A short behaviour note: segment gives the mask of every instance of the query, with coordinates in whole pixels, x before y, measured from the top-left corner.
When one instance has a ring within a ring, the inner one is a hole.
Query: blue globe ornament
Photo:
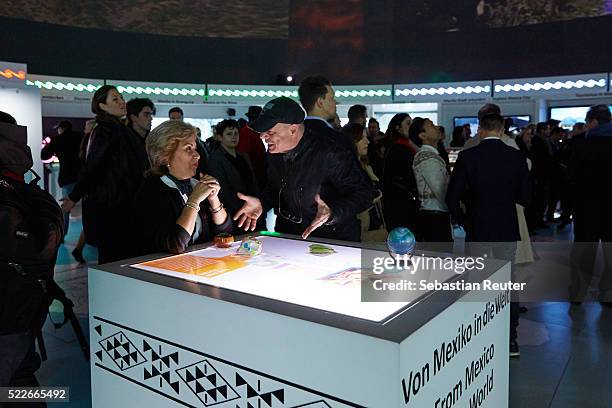
[[[416,240],[414,235],[408,228],[402,227],[398,227],[389,232],[387,240],[387,246],[390,252],[394,255],[404,255],[411,254],[414,249],[416,244]]]

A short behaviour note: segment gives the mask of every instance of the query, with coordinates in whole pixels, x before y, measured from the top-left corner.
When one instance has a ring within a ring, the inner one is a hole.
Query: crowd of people
[[[299,103],[285,96],[269,101],[263,108],[254,106],[247,111],[248,121],[224,120],[215,126],[213,138],[202,142],[199,130],[185,122],[181,108],[170,109],[168,121],[151,130],[155,106],[149,99],[137,98],[126,103],[115,87],[106,84],[94,93],[91,109],[96,116],[81,142],[65,140],[71,130],[67,123],[59,123],[57,139],[43,150],[43,155],[59,154],[61,165],[60,183],[64,192],[62,207],[67,214],[79,200],[83,202],[83,229],[86,242],[98,247],[100,264],[153,252],[181,253],[191,244],[209,241],[220,232],[238,234],[266,227],[266,214],[272,209],[276,215],[275,232],[351,241],[383,241],[390,230],[402,226],[414,232],[419,243],[430,243],[430,250],[453,252],[453,226],[464,227],[467,252],[488,253],[516,264],[534,261],[530,235],[553,222],[561,230],[573,221],[575,243],[572,253],[572,298],[579,304],[590,282],[598,241],[605,242],[607,269],[600,283],[600,298],[609,306],[612,293],[612,258],[609,247],[612,231],[606,211],[611,195],[601,181],[610,173],[608,162],[612,154],[612,126],[607,105],[592,106],[584,121],[568,132],[552,121],[525,126],[518,135],[510,134],[511,125],[496,104],[485,104],[478,113],[479,125],[477,134],[472,136],[470,126],[455,127],[450,145],[461,149],[453,168],[446,149],[444,128],[427,119],[400,112],[392,117],[384,134],[376,118],[369,118],[366,106],[354,105],[348,111],[349,123],[341,128],[332,83],[322,76],[304,78],[299,87]],[[518,303],[512,304],[511,345],[517,354]],[[76,153],[68,155],[61,149],[73,149]]]

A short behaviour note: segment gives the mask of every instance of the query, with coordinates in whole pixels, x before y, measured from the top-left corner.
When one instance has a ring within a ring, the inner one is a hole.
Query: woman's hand
[[[207,197],[211,206],[217,206],[213,204],[218,204],[218,195],[221,188],[219,182],[213,177],[209,175],[201,177],[200,182],[208,185],[212,190],[209,196]]]
[[[195,186],[188,200],[199,204],[206,199],[212,202],[218,200],[218,194],[220,190],[220,186],[218,181],[214,177],[210,176],[202,176],[201,174],[201,179]]]

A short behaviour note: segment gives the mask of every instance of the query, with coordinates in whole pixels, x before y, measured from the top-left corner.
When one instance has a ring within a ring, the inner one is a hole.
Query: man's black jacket
[[[452,217],[466,228],[466,242],[511,242],[520,240],[516,204],[529,205],[532,191],[530,178],[524,154],[520,151],[509,146],[499,139],[484,139],[477,146],[460,152],[453,171],[448,188],[446,201]],[[466,212],[464,216],[459,202],[465,202]]]
[[[79,172],[81,165],[81,161],[79,158],[79,152],[82,139],[82,134],[71,131],[65,131],[64,133],[52,137],[50,142],[41,150],[41,158],[48,161],[53,155],[57,156],[60,162],[60,167],[58,181],[60,187],[76,182],[78,177]]]
[[[612,241],[612,218],[609,214],[612,203],[612,191],[609,186],[612,175],[612,168],[610,164],[612,156],[612,122],[592,128],[585,134],[573,137],[573,149],[569,169],[569,178],[573,187],[571,194],[574,198],[574,231],[575,241],[581,242]]]
[[[345,134],[331,127],[325,122],[323,120],[315,119],[304,119],[304,125],[306,129],[310,129],[315,134],[327,137],[334,141],[341,146],[352,152],[357,159],[357,153],[355,144],[352,139]]]
[[[316,134],[306,126],[302,139],[294,149],[285,154],[269,154],[268,181],[262,197],[263,210],[274,208],[277,214],[276,231],[280,232],[300,235],[312,223],[317,211],[315,196],[318,192],[321,198],[331,209],[332,217],[327,223],[313,232],[312,236],[352,241],[360,241],[360,225],[355,215],[371,206],[374,193],[370,183],[365,180],[353,153],[324,135]]]

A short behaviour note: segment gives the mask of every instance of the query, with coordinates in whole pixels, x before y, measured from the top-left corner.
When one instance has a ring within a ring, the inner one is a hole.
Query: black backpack
[[[34,185],[13,181],[7,178],[0,177],[0,335],[40,329],[49,304],[47,287],[53,283],[53,275],[59,246],[63,237],[63,217],[62,210],[51,195]]]

